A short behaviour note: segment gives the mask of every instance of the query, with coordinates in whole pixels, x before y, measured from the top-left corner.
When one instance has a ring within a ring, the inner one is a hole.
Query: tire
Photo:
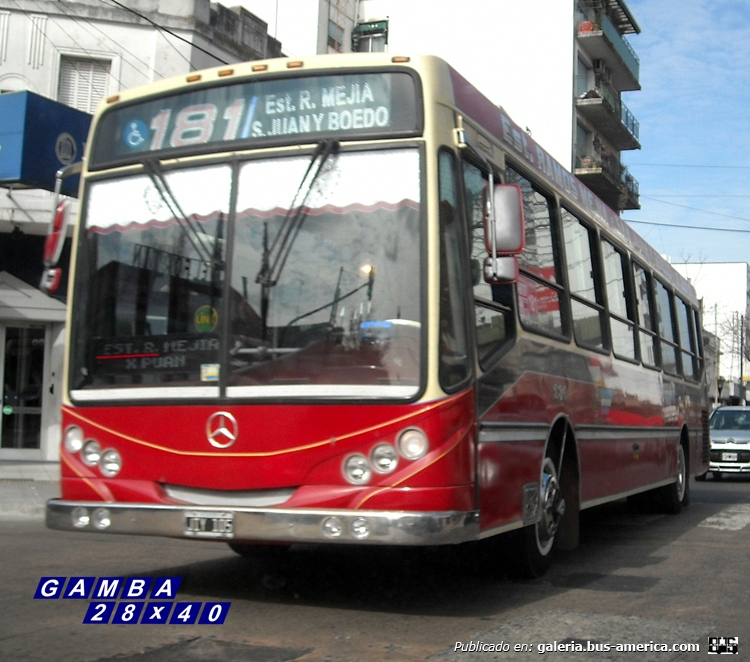
[[[565,505],[558,477],[558,472],[551,457],[546,455],[542,464],[540,479],[540,519],[536,524],[508,534],[509,552],[506,565],[509,577],[524,579],[534,579],[542,576],[550,566],[556,537],[560,523],[565,511]]]
[[[669,514],[679,514],[683,507],[688,507],[690,500],[690,491],[688,461],[685,452],[684,444],[678,445],[677,464],[677,473],[674,483],[658,489],[654,493],[655,500],[660,510]]]

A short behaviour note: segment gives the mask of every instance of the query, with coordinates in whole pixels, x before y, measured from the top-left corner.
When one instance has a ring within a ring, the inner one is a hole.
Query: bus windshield
[[[310,155],[255,159],[233,165],[215,164],[163,170],[153,162],[140,174],[91,182],[86,195],[79,259],[71,371],[72,396],[80,400],[185,397],[413,397],[419,392],[422,337],[420,267],[420,158],[417,148],[337,152],[328,145]]]

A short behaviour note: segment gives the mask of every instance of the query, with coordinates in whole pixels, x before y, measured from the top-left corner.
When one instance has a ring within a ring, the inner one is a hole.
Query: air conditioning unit
[[[608,67],[604,63],[604,61],[600,59],[596,59],[594,62],[594,72],[596,76],[598,82],[611,83],[611,73]]]

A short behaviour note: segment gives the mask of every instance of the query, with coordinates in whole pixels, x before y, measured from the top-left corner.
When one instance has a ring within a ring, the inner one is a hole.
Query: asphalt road
[[[488,555],[453,551],[301,548],[263,560],[243,560],[220,543],[68,533],[46,530],[38,516],[0,513],[0,577],[0,660],[156,662],[209,660],[267,662],[331,662],[365,660],[530,660],[534,659],[579,660],[592,656],[602,660],[699,660],[708,655],[709,637],[738,638],[740,660],[750,655],[750,479],[732,478],[692,484],[693,504],[679,516],[632,513],[623,502],[584,513],[581,544],[577,551],[561,553],[550,572],[539,581],[512,581],[504,577]],[[33,599],[42,577],[90,577],[182,577],[176,602],[231,602],[223,625],[177,624],[165,625],[83,624],[91,599]],[[659,646],[699,645],[698,652],[660,651]],[[625,646],[640,646],[642,650],[621,650]]]

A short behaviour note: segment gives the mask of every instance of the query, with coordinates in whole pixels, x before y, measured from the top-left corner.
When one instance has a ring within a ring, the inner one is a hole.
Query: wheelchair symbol
[[[146,139],[148,132],[146,124],[140,120],[135,120],[128,123],[124,132],[124,142],[131,148],[138,148]]]

